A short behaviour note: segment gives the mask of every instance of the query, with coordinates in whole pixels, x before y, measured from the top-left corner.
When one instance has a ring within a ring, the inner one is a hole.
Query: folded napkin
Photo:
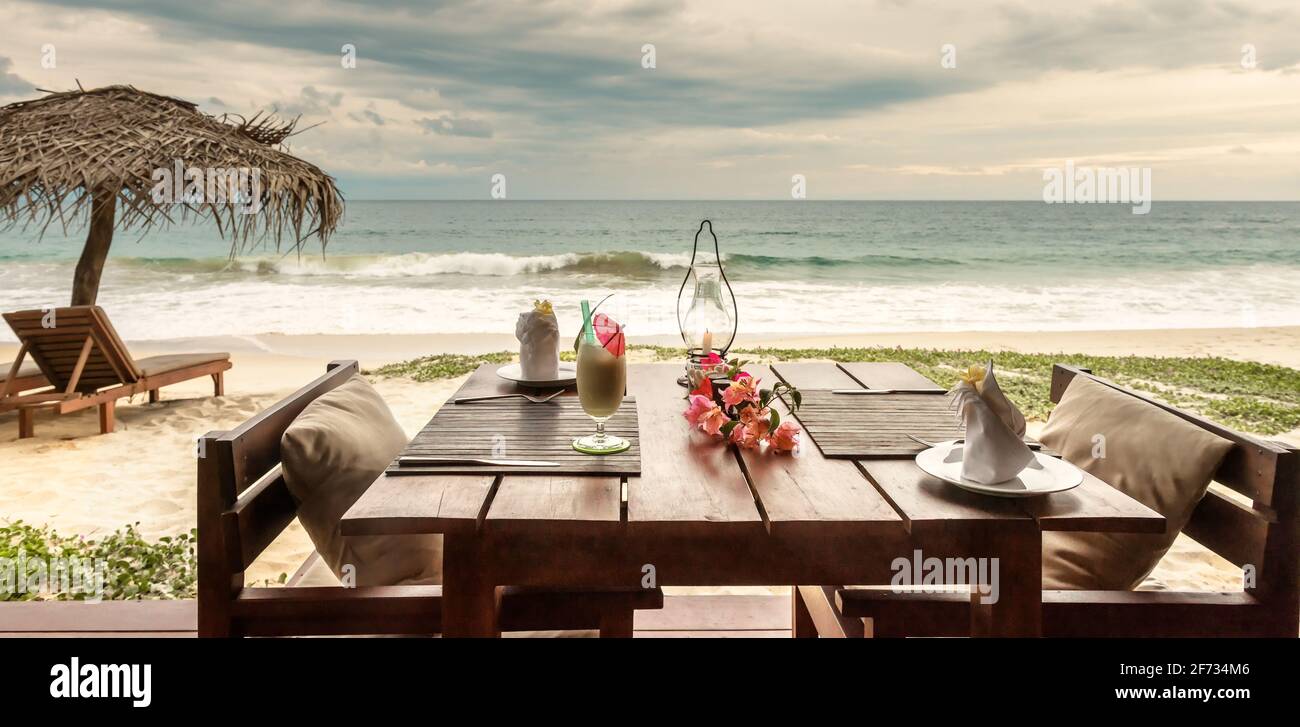
[[[534,310],[519,314],[516,326],[516,336],[520,342],[520,365],[524,379],[538,380],[559,378],[559,358],[558,348],[559,338],[558,323],[551,304],[548,300],[534,301]]]
[[[991,360],[986,367],[972,366],[954,389],[959,416],[965,423],[966,433],[962,464],[962,478],[985,485],[1007,481],[1017,476],[1033,459],[1033,454],[1022,438],[1026,428],[1025,418],[1008,399],[997,384]]]

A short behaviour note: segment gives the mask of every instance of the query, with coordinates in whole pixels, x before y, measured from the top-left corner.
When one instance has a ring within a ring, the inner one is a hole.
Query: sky
[[[192,100],[214,115],[272,110],[315,127],[289,140],[289,150],[336,175],[347,199],[489,199],[499,173],[509,199],[790,199],[799,174],[808,199],[1042,199],[1045,169],[1064,167],[1149,167],[1154,199],[1300,200],[1300,2],[1217,0],[861,2],[727,0],[476,2],[237,0],[203,3],[168,0],[9,0],[0,6],[0,104],[38,96],[39,91],[121,84]]]

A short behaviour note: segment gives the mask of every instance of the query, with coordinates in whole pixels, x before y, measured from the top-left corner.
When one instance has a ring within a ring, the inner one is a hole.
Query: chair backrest
[[[1213,481],[1240,494],[1243,498],[1232,497],[1211,489],[1199,503],[1183,533],[1254,576],[1254,586],[1248,579],[1246,590],[1276,607],[1280,617],[1288,618],[1293,637],[1297,605],[1300,599],[1300,449],[1238,432],[1093,375],[1086,369],[1058,364],[1053,369],[1051,400],[1058,403],[1074,377],[1083,376],[1139,399],[1232,442],[1232,447],[1215,474]]]
[[[51,309],[19,311],[3,314],[26,352],[38,366],[50,384],[60,391],[88,393],[109,386],[136,383],[141,375],[127,348],[116,332],[103,309],[97,306],[72,306]]]
[[[243,573],[263,551],[293,520],[298,508],[280,471],[281,441],[284,432],[311,402],[347,381],[360,370],[356,361],[331,361],[324,375],[229,432],[210,432],[198,440],[198,576],[200,633],[218,634],[230,620],[229,605],[243,586]]]

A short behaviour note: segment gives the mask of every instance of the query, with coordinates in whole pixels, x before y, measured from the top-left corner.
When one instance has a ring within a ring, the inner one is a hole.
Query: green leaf
[[[722,426],[720,429],[721,434],[725,437],[729,437],[731,433],[739,423],[737,420],[732,420]]]
[[[779,413],[773,408],[770,415],[770,431],[775,431],[779,427],[781,420]]]

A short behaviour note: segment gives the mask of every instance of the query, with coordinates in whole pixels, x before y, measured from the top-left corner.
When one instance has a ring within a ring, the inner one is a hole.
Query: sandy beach
[[[144,537],[151,539],[190,530],[195,523],[193,440],[204,432],[231,428],[322,373],[329,360],[355,358],[366,368],[437,352],[473,353],[514,348],[514,337],[477,335],[289,336],[263,335],[217,339],[185,339],[128,343],[138,357],[174,352],[223,350],[231,352],[235,367],[226,376],[226,396],[214,399],[206,379],[166,388],[161,402],[151,405],[142,397],[118,404],[116,433],[100,436],[94,409],[62,417],[38,414],[36,438],[19,441],[15,412],[0,413],[0,518],[51,525],[61,532],[93,537],[137,521]],[[1300,367],[1300,327],[1277,328],[1048,333],[998,332],[878,334],[845,336],[757,336],[737,341],[740,346],[894,346],[940,348],[984,348],[1009,351],[1186,356],[1213,355]],[[1186,538],[1181,538],[1154,576],[1175,589],[1214,590],[1239,587],[1239,571]],[[414,434],[460,383],[461,379],[424,383],[403,379],[379,379],[374,382],[408,434]],[[250,581],[275,580],[282,573],[291,574],[311,551],[311,543],[296,523],[267,550],[249,574]],[[0,343],[0,362],[11,360],[17,347]],[[1300,431],[1277,438],[1300,444]],[[674,344],[668,339],[641,342]]]

